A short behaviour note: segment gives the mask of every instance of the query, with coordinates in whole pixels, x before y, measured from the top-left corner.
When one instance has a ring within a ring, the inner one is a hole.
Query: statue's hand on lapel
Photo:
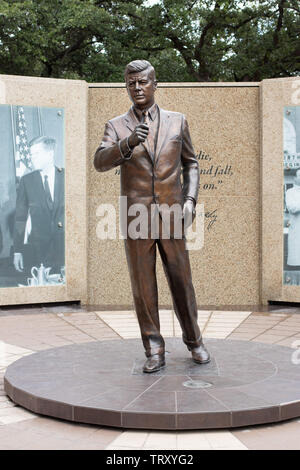
[[[129,145],[132,149],[138,145],[146,140],[149,132],[149,126],[143,123],[138,125],[137,125],[135,129],[129,137],[128,139],[128,143]]]
[[[192,223],[195,217],[196,211],[195,213],[194,205],[193,201],[189,199],[185,201],[183,208],[183,215],[185,226],[185,228],[188,228]]]

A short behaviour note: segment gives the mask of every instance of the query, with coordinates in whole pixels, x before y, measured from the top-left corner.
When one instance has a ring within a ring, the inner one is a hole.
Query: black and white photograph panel
[[[34,107],[11,105],[0,105],[0,281],[0,288],[13,287],[58,285],[65,284],[65,168],[64,145],[64,110],[60,108]]]
[[[300,106],[284,107],[284,125],[283,130],[284,150],[284,228],[284,270],[283,283],[287,285],[300,285]]]

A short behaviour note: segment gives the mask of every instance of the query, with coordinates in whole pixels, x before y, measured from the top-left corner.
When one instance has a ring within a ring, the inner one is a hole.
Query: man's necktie
[[[150,155],[153,160],[154,156],[154,139],[153,130],[151,124],[151,122],[149,118],[149,114],[147,110],[146,110],[142,112],[143,116],[143,123],[147,125],[149,127],[149,131],[147,139],[148,147],[149,145]]]
[[[44,177],[44,188],[46,196],[47,203],[50,210],[52,211],[53,207],[53,201],[52,199],[50,190],[48,181],[48,177],[46,174]]]
[[[149,112],[147,110],[143,110],[145,111],[142,111],[142,122],[147,125],[149,126]]]

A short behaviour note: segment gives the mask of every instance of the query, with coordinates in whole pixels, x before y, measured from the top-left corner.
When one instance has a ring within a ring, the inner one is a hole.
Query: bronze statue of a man
[[[103,139],[94,156],[94,167],[101,172],[120,166],[121,182],[121,196],[127,196],[128,211],[133,204],[143,204],[151,214],[150,205],[157,207],[159,212],[159,236],[151,237],[150,228],[151,216],[150,214],[147,234],[139,238],[131,237],[127,235],[124,239],[126,256],[129,270],[135,307],[147,359],[142,370],[148,373],[157,371],[165,366],[165,343],[160,331],[156,269],[156,246],[158,247],[171,293],[175,312],[181,326],[183,339],[196,363],[202,364],[210,361],[210,356],[203,343],[197,320],[197,305],[193,286],[188,252],[184,232],[180,238],[174,236],[175,222],[172,218],[169,238],[161,236],[161,207],[170,207],[174,204],[180,204],[182,218],[194,216],[199,187],[199,165],[193,149],[187,122],[184,116],[180,113],[162,110],[155,102],[155,94],[157,83],[153,66],[146,60],[134,60],[127,65],[125,71],[125,80],[128,93],[133,105],[128,112],[109,121],[106,125]],[[183,172],[183,187],[180,180],[182,166]],[[127,212],[127,228],[131,218]]]

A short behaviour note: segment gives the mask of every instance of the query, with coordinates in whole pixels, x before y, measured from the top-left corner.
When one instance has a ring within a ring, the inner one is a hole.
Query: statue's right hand
[[[20,272],[22,272],[24,268],[23,261],[23,257],[22,253],[14,253],[14,261],[13,259],[15,269]]]
[[[131,148],[132,148],[138,145],[146,140],[149,132],[149,127],[145,124],[139,124],[128,138],[128,142]]]

